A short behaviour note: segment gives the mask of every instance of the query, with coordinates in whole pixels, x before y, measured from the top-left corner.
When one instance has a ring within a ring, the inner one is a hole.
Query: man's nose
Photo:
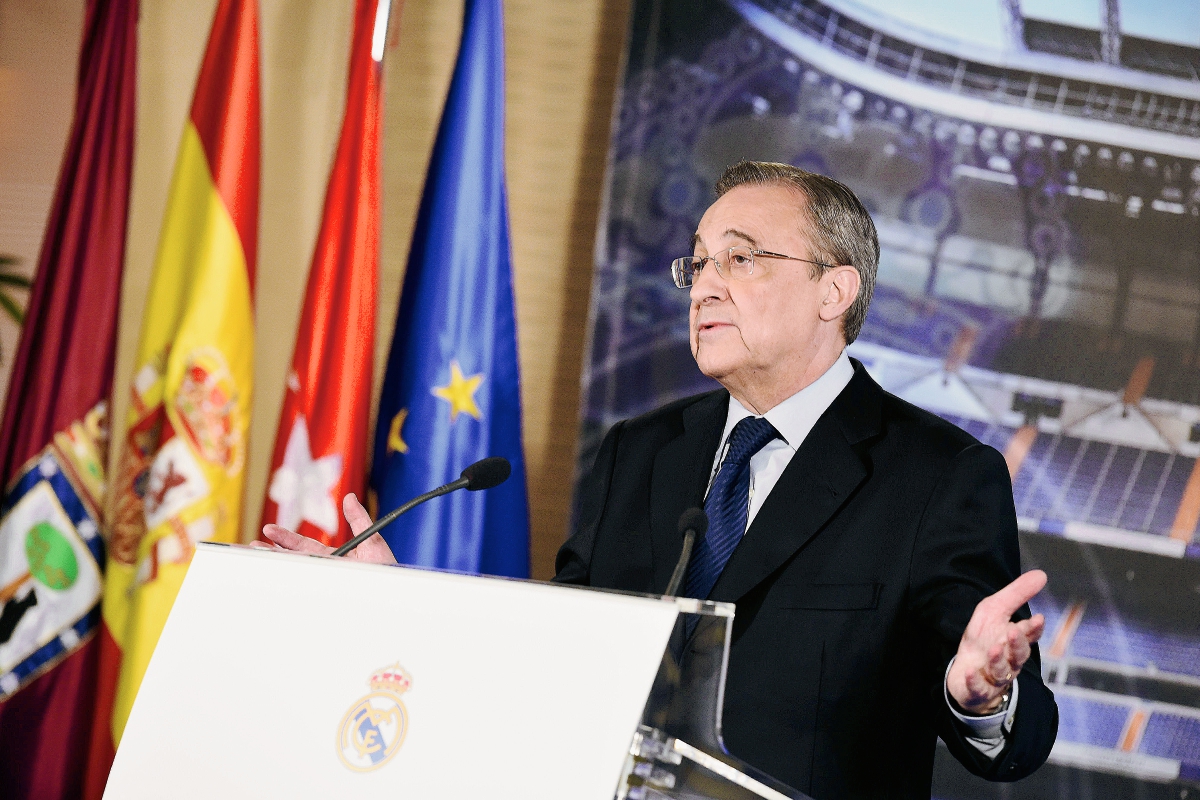
[[[708,261],[700,271],[693,276],[693,281],[690,291],[690,298],[693,303],[699,304],[708,299],[723,299],[727,294],[727,281],[717,270],[715,261]]]

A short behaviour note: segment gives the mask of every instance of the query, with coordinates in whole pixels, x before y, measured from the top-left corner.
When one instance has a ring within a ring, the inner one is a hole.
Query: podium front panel
[[[105,798],[332,797],[611,798],[677,614],[673,602],[529,582],[491,579],[217,545],[200,545],[144,679],[114,763]]]

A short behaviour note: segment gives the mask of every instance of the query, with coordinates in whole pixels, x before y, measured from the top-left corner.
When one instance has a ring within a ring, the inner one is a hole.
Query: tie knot
[[[728,449],[724,463],[731,465],[741,465],[748,464],[751,458],[768,443],[778,437],[778,432],[769,421],[761,417],[747,417],[737,423],[730,434]]]

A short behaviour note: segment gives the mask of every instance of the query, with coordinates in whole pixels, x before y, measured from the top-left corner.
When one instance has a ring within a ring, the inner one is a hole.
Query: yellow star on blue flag
[[[450,403],[450,417],[452,424],[456,419],[459,413],[467,413],[479,421],[481,414],[474,398],[474,394],[484,379],[483,373],[468,377],[464,376],[457,360],[452,360],[450,365],[451,375],[449,383],[444,386],[438,386],[431,389],[432,394],[445,400]]]
[[[409,449],[407,443],[402,439],[403,426],[408,414],[408,408],[401,408],[392,419],[389,430],[387,442],[387,453],[389,455],[395,452],[403,453],[407,453]]]

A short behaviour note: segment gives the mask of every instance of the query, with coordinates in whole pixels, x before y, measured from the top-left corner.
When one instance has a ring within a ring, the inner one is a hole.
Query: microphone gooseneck
[[[365,530],[334,550],[330,555],[343,556],[406,512],[436,497],[464,488],[473,491],[492,488],[505,481],[511,473],[511,466],[507,459],[500,457],[489,457],[476,462],[464,469],[458,479],[420,495],[380,518]]]
[[[694,547],[703,539],[708,527],[708,519],[704,511],[698,507],[693,507],[684,511],[680,517],[677,526],[684,539],[681,553],[665,591],[663,595],[672,596],[677,595],[688,569]]]

